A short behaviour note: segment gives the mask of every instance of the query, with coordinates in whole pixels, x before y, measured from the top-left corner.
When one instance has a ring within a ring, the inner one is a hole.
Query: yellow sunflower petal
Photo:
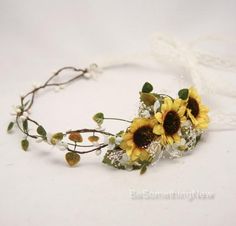
[[[192,86],[189,90],[189,97],[190,97],[194,98],[199,104],[201,102],[201,98],[198,94],[197,90],[193,87]]]
[[[194,125],[197,125],[198,123],[194,116],[192,114],[190,109],[187,109],[187,113],[189,117]]]
[[[166,143],[167,145],[167,139],[166,135],[162,134],[164,135],[161,135],[161,143],[165,145]]]
[[[143,150],[140,155],[140,159],[143,161],[147,160],[149,157],[149,155],[147,151]]]
[[[168,97],[164,99],[164,104],[166,104],[166,111],[170,111],[172,108],[172,104],[173,104],[172,100]]]
[[[165,133],[164,130],[163,126],[159,124],[160,125],[156,125],[153,129],[153,133],[157,135],[161,135]]]
[[[123,138],[124,140],[128,140],[133,138],[133,134],[128,132],[129,133],[124,134]]]
[[[178,113],[179,117],[185,116],[184,115],[186,111],[186,107],[185,106],[181,106],[178,111]]]
[[[183,123],[187,120],[186,116],[184,116],[180,118],[181,123]]]
[[[131,148],[127,145],[126,141],[122,141],[120,145],[119,145],[121,149],[126,150]]]
[[[132,154],[132,149],[127,149],[126,152],[126,154],[130,157]]]
[[[162,104],[161,107],[161,113],[164,113],[168,111],[168,107],[167,104]]]
[[[155,117],[159,123],[163,123],[163,114],[159,112],[155,114]]]
[[[132,153],[131,160],[134,161],[138,158],[139,158],[140,154],[141,154],[141,150],[138,148],[137,148],[133,150]]]
[[[172,136],[175,142],[178,143],[179,143],[181,139],[179,135],[177,134],[175,134]]]
[[[134,140],[128,140],[126,143],[128,147],[134,147],[135,145],[133,141]]]
[[[179,107],[180,108],[182,101],[181,99],[175,99],[173,105],[172,109],[175,111],[178,111]]]
[[[171,136],[167,136],[167,143],[171,144],[172,145],[174,140],[173,139]]]
[[[204,105],[200,105],[200,112],[203,113],[208,113],[209,112],[209,108]]]

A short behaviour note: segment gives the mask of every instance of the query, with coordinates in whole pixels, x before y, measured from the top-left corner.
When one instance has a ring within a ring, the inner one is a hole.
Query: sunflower
[[[187,100],[187,115],[190,119],[195,127],[200,129],[204,129],[208,127],[209,121],[208,113],[209,109],[205,106],[203,105],[201,101],[201,97],[198,94],[195,88],[191,87],[190,89],[189,87],[189,96]]]
[[[186,117],[184,116],[186,111],[186,108],[184,103],[181,99],[177,99],[173,100],[171,98],[168,97],[164,98],[164,102],[161,106],[160,112],[155,113],[155,117],[158,123],[155,126],[153,130],[155,134],[160,136],[160,140],[163,145],[169,144],[173,144],[174,142],[178,142],[180,141],[180,137],[178,133],[180,129],[181,125],[182,122],[186,121]]]
[[[153,132],[153,129],[156,123],[156,121],[154,118],[150,119],[142,118],[138,118],[134,119],[131,125],[123,136],[123,140],[120,145],[121,148],[126,151],[127,155],[131,158],[132,162],[138,159],[143,160],[147,160],[149,156],[148,152],[145,150],[148,148],[152,141],[156,140],[156,136]]]

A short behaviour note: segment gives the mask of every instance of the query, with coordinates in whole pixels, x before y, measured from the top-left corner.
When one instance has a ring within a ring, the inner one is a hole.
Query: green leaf
[[[98,113],[93,116],[93,120],[99,125],[103,125],[102,124],[104,120],[104,114],[100,112]]]
[[[188,98],[189,90],[187,89],[181,89],[178,93],[179,98],[183,100],[186,100]]]
[[[23,139],[21,142],[21,146],[24,151],[27,151],[29,146],[29,143],[27,139]]]
[[[9,132],[13,129],[14,123],[15,122],[10,122],[7,128],[7,132]]]
[[[143,165],[140,171],[140,175],[143,175],[147,170],[147,165],[145,165],[147,164]]]
[[[62,134],[64,133],[59,132],[54,134],[53,133],[52,138],[58,140],[62,140],[64,135]]]
[[[45,129],[41,126],[38,126],[37,131],[38,134],[44,137],[45,137],[47,133],[46,133]]]
[[[60,141],[62,140],[64,136],[63,133],[59,132],[54,134],[53,134],[51,138],[51,142],[54,146],[55,145]]]
[[[122,137],[124,133],[123,129],[122,131],[119,132],[115,135],[118,137]]]
[[[28,130],[28,120],[24,120],[23,123],[23,129],[26,133]]]
[[[150,106],[154,104],[157,99],[155,96],[149,93],[140,93],[140,99],[146,106]]]
[[[143,93],[148,93],[152,92],[153,88],[153,86],[148,82],[147,82],[143,85],[142,90]]]

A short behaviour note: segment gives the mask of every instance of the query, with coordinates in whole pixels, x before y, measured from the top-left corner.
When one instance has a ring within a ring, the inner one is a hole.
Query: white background
[[[236,1],[204,0],[174,0],[170,1],[150,0],[141,1],[137,0],[101,1],[103,0],[52,1],[0,0],[0,110],[1,114],[0,125],[1,130],[0,149],[0,226],[73,225],[196,225],[236,225],[235,214],[236,189],[235,178],[236,174],[235,153],[235,132],[209,132],[191,155],[174,161],[162,161],[141,177],[138,172],[130,172],[114,170],[101,164],[102,156],[89,155],[83,156],[80,166],[71,169],[65,164],[64,154],[45,145],[32,143],[29,152],[25,153],[20,148],[21,133],[16,132],[11,135],[6,134],[5,129],[11,118],[9,114],[12,105],[19,103],[19,94],[30,90],[33,83],[40,83],[47,79],[54,69],[67,65],[85,67],[99,56],[118,55],[148,49],[150,35],[155,32],[164,32],[174,35],[183,40],[191,40],[199,36],[209,34],[221,34],[235,38],[236,32]],[[101,110],[108,116],[117,116],[130,119],[135,115],[140,87],[146,81],[151,81],[157,89],[164,89],[176,93],[179,87],[174,74],[141,67],[107,71],[95,80],[77,82],[60,93],[48,92],[37,99],[31,116],[41,122],[50,132],[87,127],[94,127],[90,116]],[[140,192],[147,190],[155,192],[182,192],[197,191],[214,193],[214,200],[196,200],[191,202],[186,200],[131,200],[130,189]],[[125,128],[126,124],[109,123],[105,127],[114,131]],[[206,102],[214,104],[208,97],[204,97]],[[236,100],[230,100],[231,106]],[[219,103],[224,99],[218,99]]]

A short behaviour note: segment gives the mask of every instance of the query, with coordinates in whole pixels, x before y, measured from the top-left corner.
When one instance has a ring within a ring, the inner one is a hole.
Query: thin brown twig
[[[80,154],[85,154],[93,152],[97,150],[100,150],[108,146],[108,144],[105,144],[103,145],[87,151],[80,151],[72,150],[69,148],[67,148],[68,151]]]
[[[115,136],[114,134],[107,132],[99,130],[93,129],[77,129],[79,130],[74,130],[68,131],[64,134],[70,134],[75,132],[82,133],[91,133],[89,132],[94,133],[98,133],[110,136]]]

